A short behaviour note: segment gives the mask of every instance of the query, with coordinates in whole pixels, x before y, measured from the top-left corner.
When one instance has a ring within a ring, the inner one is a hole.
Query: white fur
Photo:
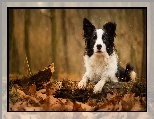
[[[101,29],[97,30],[97,39],[94,46],[94,54],[90,57],[86,55],[84,57],[84,61],[86,69],[86,71],[84,75],[83,76],[82,80],[79,82],[78,87],[81,88],[85,88],[87,84],[88,79],[92,81],[93,80],[97,80],[98,82],[95,86],[93,90],[94,93],[98,93],[101,92],[103,87],[106,82],[106,81],[110,80],[116,82],[118,81],[115,75],[117,71],[117,56],[114,51],[113,54],[109,56],[107,52],[106,51],[106,45],[103,43],[102,38],[102,34],[104,33],[102,29],[100,30]],[[97,46],[97,44],[102,44],[101,53],[99,51],[99,53],[97,52],[98,50],[96,46]]]
[[[136,74],[133,70],[130,74],[131,79],[134,83],[136,80]]]
[[[96,31],[97,35],[97,39],[95,44],[94,47],[94,52],[97,52],[98,51],[96,45],[97,47],[97,43],[98,44],[102,45],[101,51],[105,53],[106,52],[107,54],[106,49],[106,47],[102,40],[102,34],[105,32],[101,29],[97,29]]]

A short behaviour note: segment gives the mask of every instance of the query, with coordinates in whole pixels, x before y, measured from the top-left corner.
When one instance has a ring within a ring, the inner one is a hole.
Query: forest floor
[[[9,82],[9,111],[146,111],[146,95],[136,95],[134,92],[130,91],[125,92],[121,93],[119,92],[123,92],[118,88],[108,89],[108,85],[113,85],[113,87],[117,87],[117,83],[116,85],[111,84],[110,82],[105,85],[106,89],[104,88],[100,94],[93,94],[92,90],[95,84],[93,83],[89,83],[85,89],[78,89],[77,85],[78,81],[67,80],[67,79],[60,81],[52,81],[51,82],[50,76],[46,77],[46,78],[50,79],[50,82],[49,80],[45,80],[45,82],[37,83],[36,82],[37,79],[39,79],[38,82],[43,79],[39,77],[47,76],[49,72],[44,72],[49,68],[45,68],[42,72],[37,73],[34,78],[28,78],[28,80],[34,80],[34,82],[28,83],[25,82],[25,80],[15,82],[17,83],[10,84]],[[9,79],[12,80],[16,77],[18,76],[14,75],[10,74],[10,75]],[[40,85],[41,83],[41,88],[40,89]],[[53,73],[52,70],[51,73]]]

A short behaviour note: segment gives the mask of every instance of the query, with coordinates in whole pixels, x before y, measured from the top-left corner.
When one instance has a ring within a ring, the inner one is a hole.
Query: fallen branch
[[[60,84],[61,84],[60,89],[56,90],[55,95],[56,98],[67,98],[72,100],[81,102],[85,102],[90,98],[92,98],[98,100],[98,101],[104,99],[102,98],[106,98],[107,94],[109,93],[111,94],[116,93],[121,97],[125,94],[129,93],[133,93],[136,95],[134,96],[146,97],[146,83],[140,82],[115,82],[117,83],[111,82],[107,82],[104,86],[101,93],[97,94],[95,94],[93,93],[93,89],[95,85],[95,83],[89,83],[85,89],[78,89],[77,84],[79,83],[76,81],[62,80]],[[55,83],[54,81],[53,83]]]
[[[38,71],[36,74],[29,76],[27,76],[20,78],[13,79],[9,78],[9,87],[11,87],[15,84],[16,84],[21,87],[25,89],[34,84],[36,85],[36,89],[38,90],[43,88],[44,86],[43,87],[44,83],[45,83],[49,82],[52,75],[54,71],[54,65],[53,63],[51,64],[47,67],[46,67],[42,70]]]

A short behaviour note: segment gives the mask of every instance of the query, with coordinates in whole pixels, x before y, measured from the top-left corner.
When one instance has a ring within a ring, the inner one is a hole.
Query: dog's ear
[[[110,22],[106,23],[104,26],[103,24],[103,28],[109,36],[110,37],[115,37],[116,35],[115,30],[116,32],[116,23],[112,22]]]
[[[85,38],[91,36],[92,34],[95,29],[95,27],[88,19],[84,18],[83,20],[83,24],[84,36]]]

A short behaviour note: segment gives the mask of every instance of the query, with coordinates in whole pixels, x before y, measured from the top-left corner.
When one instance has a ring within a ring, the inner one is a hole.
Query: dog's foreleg
[[[79,89],[84,88],[86,87],[88,79],[87,74],[85,73],[81,81],[78,83],[78,87]]]
[[[117,78],[115,76],[108,78],[110,77],[105,76],[101,77],[101,80],[94,86],[93,93],[100,93],[101,92],[103,87],[108,80],[111,79],[111,81],[116,82],[118,82]]]
[[[106,82],[105,76],[104,78],[103,78],[94,86],[93,93],[100,93],[101,92],[103,87]]]

